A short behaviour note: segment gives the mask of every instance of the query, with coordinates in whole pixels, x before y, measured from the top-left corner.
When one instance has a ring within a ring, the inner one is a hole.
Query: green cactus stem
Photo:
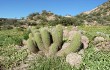
[[[72,52],[77,52],[79,49],[81,45],[81,36],[79,32],[75,31],[73,35],[73,37],[72,41],[71,41],[69,46],[64,49],[61,49],[57,54],[57,56],[64,56]]]
[[[27,41],[27,46],[29,50],[30,51],[34,53],[37,53],[39,51],[37,47],[37,43],[36,45],[35,41],[33,41],[30,37]]]
[[[41,35],[39,32],[35,32],[37,33],[34,33],[34,39],[36,42],[38,46],[39,50],[44,51],[45,51],[45,48],[42,40]]]
[[[51,41],[50,34],[46,29],[47,28],[41,28],[40,30],[41,36],[45,49],[48,50],[50,45],[51,45]]]
[[[49,48],[49,55],[52,56],[50,55],[55,55],[57,53],[58,49],[58,47],[56,43],[53,43]]]
[[[53,29],[52,32],[53,43],[56,43],[57,44],[59,48],[61,48],[63,41],[63,30],[61,25],[57,25],[56,28]]]

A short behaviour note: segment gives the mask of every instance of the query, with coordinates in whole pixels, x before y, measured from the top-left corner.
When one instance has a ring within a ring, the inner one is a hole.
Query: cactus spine
[[[31,33],[29,33],[29,38],[33,38],[33,34]]]
[[[38,46],[38,47],[41,51],[45,51],[45,48],[42,40],[41,35],[39,32],[35,32],[37,33],[34,33],[34,39],[36,42]]]
[[[27,46],[30,51],[34,53],[37,53],[38,51],[37,45],[36,45],[35,41],[33,41],[30,37],[27,41]]]
[[[47,28],[41,28],[40,30],[41,36],[45,49],[48,51],[50,44],[51,46],[51,42],[50,33],[45,29]]]
[[[49,48],[49,53],[50,57],[51,55],[55,55],[58,50],[58,47],[56,43],[53,43]]]
[[[64,49],[62,49],[56,54],[59,56],[63,56],[69,54],[69,53],[78,51],[79,47],[80,49],[81,41],[81,37],[79,32],[75,31],[73,37],[72,41],[71,41],[69,46]]]
[[[63,30],[61,25],[57,25],[56,28],[55,27],[52,31],[52,34],[53,42],[56,43],[59,48],[61,48],[61,46],[63,42]]]

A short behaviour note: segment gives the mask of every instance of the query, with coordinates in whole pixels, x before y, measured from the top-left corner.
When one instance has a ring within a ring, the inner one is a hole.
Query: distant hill
[[[59,15],[57,15],[49,11],[44,10],[40,13],[37,12],[29,14],[26,18],[26,19],[20,21],[25,21],[26,22],[30,25],[54,25],[61,24],[66,26],[69,25],[79,25],[83,22],[81,20],[80,22],[77,18],[70,15],[63,16]]]
[[[72,25],[76,25],[74,26],[86,24],[89,25],[110,25],[110,0],[101,5],[97,7],[96,8],[89,11],[84,12],[76,16],[66,15],[68,16],[63,16],[57,15],[49,11],[43,10],[40,14],[39,12],[35,12],[30,14],[26,17],[22,17],[21,19],[16,19],[4,18],[0,18],[0,29],[3,28],[8,28],[19,27],[23,27],[27,28],[27,26],[32,25],[30,26],[37,25],[38,27],[43,26],[51,25],[49,26],[51,26],[59,24],[66,25],[64,26]]]
[[[82,13],[76,16],[78,18],[83,20],[85,24],[98,24],[96,23],[105,25],[110,24],[110,1],[109,1],[107,2],[106,2],[103,4],[99,6],[92,10],[85,12]]]
[[[58,16],[59,15],[56,15],[53,13],[49,11],[43,10],[42,13],[39,13],[37,12],[29,14],[26,18],[26,21],[32,23],[39,24],[45,22],[51,21],[56,19]]]

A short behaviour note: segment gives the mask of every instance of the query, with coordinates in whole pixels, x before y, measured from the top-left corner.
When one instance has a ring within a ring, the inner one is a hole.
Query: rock
[[[5,58],[2,56],[0,56],[0,61],[4,60]]]
[[[64,28],[67,29],[67,27]]]
[[[75,31],[70,31],[68,35],[69,36],[68,40],[72,40],[74,32]]]
[[[73,26],[71,30],[68,34],[69,38],[67,39],[72,40],[72,38],[74,34],[74,32],[78,31],[78,27],[76,26],[77,27]]]
[[[81,36],[81,41],[85,43],[89,43],[89,40],[87,36]]]
[[[16,45],[15,44],[15,48],[19,50],[23,47],[22,46]]]
[[[70,45],[70,43],[64,43],[62,47],[62,49],[64,49]]]
[[[63,35],[64,37],[68,37],[68,35],[69,31],[66,29],[64,30],[63,31]]]
[[[78,31],[78,26],[73,26],[72,31]]]
[[[99,50],[106,51],[110,51],[110,41],[103,41],[105,42],[101,42],[95,45],[96,47],[96,51],[101,51]]]
[[[84,54],[84,49],[83,49],[79,51],[78,54],[83,56]]]
[[[23,39],[22,42],[23,45],[26,45],[27,43],[27,41]]]
[[[42,56],[47,55],[49,54],[47,53],[42,52],[44,51],[38,51],[38,54]]]
[[[81,33],[78,31],[70,31],[68,35],[69,35],[68,41],[69,40],[70,42],[73,38],[74,33],[78,32]]]
[[[103,42],[105,39],[102,37],[96,37],[94,40],[94,42],[95,44],[101,42]]]
[[[86,31],[82,30],[80,30],[78,31],[82,34],[86,34]]]
[[[71,53],[67,55],[66,58],[66,62],[70,64],[72,66],[76,66],[74,67],[78,68],[82,62],[82,58],[81,55],[80,55],[76,53]]]
[[[81,41],[83,44],[84,49],[88,48],[89,40],[86,36],[81,36]]]

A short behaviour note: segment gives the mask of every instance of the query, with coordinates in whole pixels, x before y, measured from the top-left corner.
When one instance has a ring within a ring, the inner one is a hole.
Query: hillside
[[[46,25],[47,26],[48,25],[53,26],[59,24],[61,24],[65,26],[72,25],[81,25],[82,24],[82,20],[78,21],[80,20],[76,18],[78,17],[74,17],[70,15],[64,16],[58,15],[53,13],[49,11],[44,10],[40,13],[37,12],[29,14],[26,18],[27,19],[23,19],[19,21],[22,22],[24,22],[28,24],[29,25],[33,25],[31,26],[35,25],[39,25],[37,26],[42,25]]]
[[[27,25],[53,25],[62,24],[66,26],[69,25],[82,25],[83,23],[86,24],[94,25],[98,24],[103,25],[109,25],[110,23],[110,1],[108,1],[103,4],[97,7],[96,8],[89,11],[84,12],[78,15],[73,17],[74,16],[68,16],[70,17],[66,16],[67,17],[63,16],[57,15],[49,11],[44,10],[40,13],[36,12],[34,13],[30,13],[32,14],[28,15],[24,21],[27,23],[29,24]]]
[[[22,17],[19,19],[17,19],[13,18],[15,19],[4,18],[0,18],[0,29],[11,29],[15,27],[27,28],[29,26],[35,26],[36,24],[37,27],[46,26],[54,26],[58,24],[61,24],[65,26],[72,25],[76,25],[74,26],[78,25],[82,25],[82,20],[80,20],[76,17],[70,16],[72,15],[63,16],[55,14],[49,11],[43,10],[41,13],[37,12],[32,13],[30,14],[26,17]]]
[[[109,1],[107,2],[106,2],[103,4],[99,6],[92,10],[85,12],[82,13],[76,16],[77,18],[78,16],[78,18],[83,20],[85,24],[97,24],[97,23],[106,25],[109,24],[110,24],[110,1]]]
[[[95,25],[99,24],[102,25],[110,25],[110,1],[108,1],[103,4],[99,6],[92,10],[84,12],[76,16],[70,16],[72,15],[67,16],[63,16],[55,14],[49,11],[43,10],[43,11],[39,13],[40,12],[35,12],[30,14],[26,17],[22,17],[21,19],[17,19],[13,18],[15,19],[4,18],[0,18],[0,29],[10,29],[14,27],[21,27],[25,28],[23,27],[27,28],[27,26],[32,26],[37,25],[38,27],[43,26],[49,26],[47,25],[52,26],[59,24],[61,24],[65,26],[71,25],[75,25],[75,26],[84,24]]]

